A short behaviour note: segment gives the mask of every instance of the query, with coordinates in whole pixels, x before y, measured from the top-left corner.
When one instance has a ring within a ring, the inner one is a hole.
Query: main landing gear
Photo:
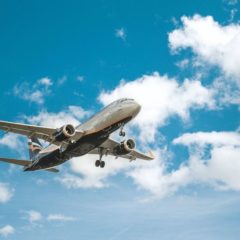
[[[99,167],[103,168],[105,167],[105,162],[104,161],[96,160],[95,165],[97,167],[101,166]]]
[[[96,160],[95,165],[97,167],[99,167],[104,168],[105,166],[105,161],[102,161],[103,152],[103,148],[99,148],[99,154],[100,156],[99,160]]]

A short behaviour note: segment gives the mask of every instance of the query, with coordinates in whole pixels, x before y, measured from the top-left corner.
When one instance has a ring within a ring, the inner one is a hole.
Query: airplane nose
[[[135,101],[135,106],[137,112],[138,110],[138,113],[141,109],[141,105],[136,102]]]
[[[134,100],[133,105],[132,107],[134,116],[135,116],[139,113],[141,109],[141,105],[139,104],[135,101]]]

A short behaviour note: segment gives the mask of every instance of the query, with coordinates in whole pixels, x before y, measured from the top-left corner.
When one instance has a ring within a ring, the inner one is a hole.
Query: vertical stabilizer
[[[39,140],[37,139],[39,138],[34,137],[30,137],[28,140],[29,155],[30,159],[33,159],[42,149],[43,148]]]

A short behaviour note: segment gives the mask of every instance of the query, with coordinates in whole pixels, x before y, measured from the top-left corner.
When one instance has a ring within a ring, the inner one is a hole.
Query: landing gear
[[[119,136],[124,137],[125,137],[126,133],[123,131],[124,125],[122,125],[120,129]]]
[[[105,167],[105,161],[102,161],[103,151],[104,149],[103,148],[99,148],[100,159],[98,160],[96,160],[95,165],[97,167],[101,166],[99,167],[103,168]]]
[[[104,168],[105,166],[105,161],[96,160],[95,165],[97,167],[99,167]]]

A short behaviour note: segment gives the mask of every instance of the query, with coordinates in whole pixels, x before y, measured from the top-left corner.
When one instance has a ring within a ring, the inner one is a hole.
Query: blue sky
[[[144,152],[152,148],[157,159],[149,163],[138,161],[132,163],[107,157],[105,169],[96,169],[93,164],[97,156],[86,156],[72,160],[60,167],[61,172],[55,175],[45,172],[23,173],[19,167],[0,164],[0,239],[95,239],[113,240],[122,239],[235,239],[239,233],[240,167],[239,100],[240,92],[239,49],[240,39],[239,0],[189,1],[113,1],[103,0],[98,1],[0,1],[0,119],[56,127],[69,123],[77,125],[117,98],[124,97],[134,97],[142,106],[141,114],[127,127],[128,136],[136,138],[138,147]],[[0,132],[0,155],[4,157],[28,158],[26,138]]]

